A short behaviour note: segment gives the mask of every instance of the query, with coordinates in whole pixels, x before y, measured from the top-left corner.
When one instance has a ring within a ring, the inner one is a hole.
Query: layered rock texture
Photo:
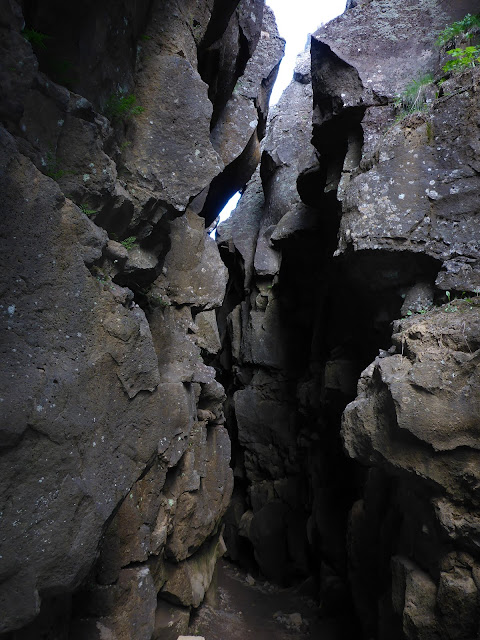
[[[474,640],[479,632],[478,470],[479,380],[479,140],[478,67],[447,77],[442,70],[448,48],[467,45],[461,38],[442,48],[434,43],[441,29],[478,8],[475,2],[350,2],[347,12],[312,35],[311,54],[300,56],[293,81],[271,114],[260,168],[250,182],[232,218],[220,227],[218,242],[231,279],[221,313],[222,361],[228,398],[226,416],[232,440],[235,481],[233,500],[226,519],[226,543],[230,556],[285,584],[314,575],[323,613],[352,619],[341,637]],[[396,97],[428,71],[432,76],[418,110],[402,114]]]
[[[220,346],[215,310],[223,301],[228,274],[214,241],[205,233],[205,225],[217,216],[221,203],[249,179],[259,160],[258,145],[264,134],[269,95],[284,48],[271,13],[260,0],[181,2],[152,1],[63,4],[4,0],[1,11],[0,193],[2,216],[2,344],[0,528],[0,634],[2,638],[108,638],[116,640],[174,638],[187,629],[190,612],[201,604],[212,578],[216,560],[224,551],[221,522],[233,487],[229,442],[223,410],[224,391],[210,362]]]
[[[446,49],[467,44],[461,37],[439,48],[434,42],[443,27],[479,9],[474,1],[352,0],[343,15],[314,33],[279,104],[268,113],[268,100],[284,47],[271,12],[261,0],[159,0],[68,3],[4,0],[0,17],[0,139],[2,378],[0,405],[0,633],[1,640],[177,640],[209,590],[221,554],[282,585],[298,584],[318,601],[320,615],[337,618],[336,636],[384,640],[472,640],[480,635],[479,385],[480,381],[479,68],[445,75]],[[205,232],[229,197],[240,188],[244,193],[233,216],[218,228],[217,243]],[[402,113],[397,96],[428,71],[432,75],[418,95],[420,109]]]

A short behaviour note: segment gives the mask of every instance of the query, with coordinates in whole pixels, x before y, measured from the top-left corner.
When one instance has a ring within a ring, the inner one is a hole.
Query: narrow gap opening
[[[322,196],[329,217],[317,233],[303,233],[283,241],[280,278],[253,281],[249,293],[253,312],[248,320],[243,280],[230,283],[237,305],[228,319],[232,326],[237,323],[259,333],[259,348],[274,349],[270,336],[285,337],[288,363],[281,371],[289,370],[290,376],[284,379],[268,366],[269,356],[265,355],[265,365],[249,364],[249,354],[236,359],[224,352],[221,369],[233,372],[230,380],[221,380],[228,392],[235,391],[227,401],[226,414],[231,439],[235,484],[231,505],[224,522],[229,562],[221,561],[219,572],[220,585],[236,603],[245,602],[245,611],[252,605],[243,589],[245,584],[258,589],[254,615],[248,617],[248,624],[258,624],[261,616],[274,618],[299,637],[310,632],[315,636],[340,638],[347,627],[356,621],[341,618],[353,610],[348,584],[345,552],[346,514],[355,498],[357,467],[346,456],[343,460],[339,434],[340,417],[346,403],[355,397],[356,381],[363,367],[378,350],[377,344],[370,343],[358,362],[353,358],[330,353],[340,342],[335,334],[335,320],[329,312],[333,306],[350,310],[360,299],[344,284],[343,300],[332,288],[342,280],[331,260],[320,258],[322,243],[332,245],[325,248],[324,255],[332,256],[338,229],[339,211],[333,188]],[[292,7],[279,0],[266,0],[276,17],[280,35],[287,38],[287,49],[270,101],[272,107],[292,80],[297,58],[314,29],[345,11],[345,0],[337,0],[322,8],[317,3],[301,0]],[[302,176],[299,190],[303,201],[315,208],[319,207],[319,175],[340,174],[348,145],[343,133],[333,141],[335,156],[326,158],[315,174]],[[229,218],[241,197],[237,191],[220,214],[220,223]],[[264,418],[269,409],[279,437],[268,444],[269,429]],[[271,311],[283,328],[272,327],[262,305],[268,297]],[[272,471],[263,466],[261,447],[271,447]],[[357,114],[350,113],[349,125],[360,140],[362,131],[357,131]],[[303,609],[301,597],[314,601],[314,615]],[[254,446],[242,446],[246,431],[255,441]],[[326,386],[321,379],[329,364],[331,381]],[[293,423],[297,440],[291,448],[289,438]],[[275,601],[274,610],[265,595],[270,588]],[[322,331],[327,326],[334,344],[330,345]],[[213,629],[199,619],[199,630]],[[329,518],[329,522],[315,522],[319,514]],[[341,388],[336,384],[336,374],[343,378]],[[374,307],[367,318],[374,325]],[[303,460],[297,469],[295,455]],[[319,608],[321,593],[327,599]],[[256,404],[265,406],[256,413]],[[227,325],[227,317],[218,324]],[[253,326],[258,319],[261,328]],[[260,452],[257,461],[255,445]]]
[[[285,54],[280,64],[279,72],[270,97],[269,104],[270,108],[276,105],[282,94],[293,78],[297,56],[308,47],[310,36],[317,28],[341,14],[345,10],[346,0],[331,0],[327,6],[320,5],[314,0],[301,0],[293,5],[282,0],[267,0],[266,4],[271,8],[274,13],[280,35],[286,39],[286,45]],[[235,208],[241,195],[240,191],[233,195],[221,211],[218,219],[209,231],[210,237],[215,238],[216,229],[220,223],[228,219]]]
[[[319,3],[314,0],[299,0],[293,3],[287,3],[282,0],[267,0],[266,4],[274,11],[280,35],[286,39],[285,55],[281,62],[279,72],[270,99],[270,106],[276,105],[284,90],[292,80],[297,55],[307,48],[310,34],[324,24],[339,16],[345,10],[346,0],[331,0],[327,3]]]
[[[215,238],[217,226],[229,218],[232,213],[236,207],[239,201],[241,196],[241,191],[237,191],[229,200],[222,210],[219,215],[218,221],[216,221],[214,226],[210,233],[210,237]]]

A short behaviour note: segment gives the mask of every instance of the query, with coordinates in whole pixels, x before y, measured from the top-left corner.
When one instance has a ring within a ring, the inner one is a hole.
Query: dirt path
[[[217,587],[216,594],[209,597],[192,622],[190,633],[204,636],[206,640],[246,640],[250,637],[260,640],[343,640],[352,637],[343,634],[335,621],[321,620],[318,616],[318,609],[312,600],[301,595],[293,589],[281,589],[268,583],[255,582],[249,575],[225,561],[220,561],[217,570]]]

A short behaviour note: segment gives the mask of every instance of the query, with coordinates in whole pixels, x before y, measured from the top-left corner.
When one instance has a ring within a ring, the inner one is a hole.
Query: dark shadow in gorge
[[[388,562],[368,562],[375,557],[388,558],[400,514],[389,506],[395,495],[395,485],[380,473],[364,468],[345,455],[340,436],[342,414],[347,404],[356,398],[359,375],[378,355],[391,349],[392,321],[400,316],[406,292],[418,282],[434,283],[439,263],[414,251],[347,251],[334,258],[346,184],[359,173],[364,141],[362,122],[366,107],[361,98],[364,88],[356,70],[338,58],[328,47],[312,42],[313,82],[313,159],[292,160],[282,142],[284,135],[304,153],[305,141],[297,127],[298,114],[284,101],[283,129],[267,136],[260,172],[264,197],[239,219],[237,229],[243,247],[237,251],[232,242],[219,245],[231,275],[225,305],[218,315],[225,346],[217,364],[227,395],[226,420],[232,442],[232,463],[235,474],[235,492],[226,520],[225,537],[230,558],[246,567],[255,577],[265,576],[283,586],[307,583],[318,604],[320,616],[346,619],[356,634],[362,628],[366,638],[375,635],[379,623],[375,605],[390,579]],[[245,226],[260,219],[258,239],[251,240],[257,251],[256,275],[244,282]],[[358,99],[354,107],[344,108],[341,96],[345,85]],[[298,162],[296,188],[303,204],[298,204],[292,180]],[[383,511],[388,515],[381,523],[376,514]],[[375,104],[384,104],[383,98],[374,95]],[[387,629],[388,619],[380,622]]]
[[[338,181],[339,160],[335,153],[333,169],[327,158],[298,182],[303,199],[313,204],[317,192],[317,218],[308,231],[297,231],[274,245],[281,254],[281,269],[269,287],[269,298],[275,309],[274,318],[264,316],[265,337],[279,354],[277,363],[255,363],[249,355],[232,359],[229,334],[226,328],[228,314],[241,304],[243,322],[247,322],[265,283],[257,277],[246,300],[243,296],[243,263],[237,252],[224,253],[231,275],[227,305],[219,314],[220,326],[224,326],[224,350],[218,364],[228,397],[226,416],[232,443],[235,490],[226,522],[225,536],[230,558],[247,568],[256,577],[265,576],[283,585],[308,583],[323,617],[344,616],[358,630],[355,609],[364,615],[363,628],[375,630],[378,620],[366,620],[365,614],[389,580],[388,562],[371,566],[355,553],[362,546],[357,539],[349,540],[351,521],[355,518],[355,533],[367,537],[373,557],[378,546],[393,539],[399,514],[388,506],[396,489],[379,473],[373,473],[345,456],[340,436],[341,417],[345,406],[355,398],[359,374],[380,353],[391,348],[392,321],[399,317],[406,290],[419,281],[433,282],[439,267],[436,260],[412,252],[348,251],[341,257],[332,257],[336,248],[340,208],[334,189],[318,197],[319,190]],[[271,458],[280,457],[287,461],[284,466],[261,459],[255,450],[270,438]],[[341,123],[342,133],[358,143],[356,120],[349,129]],[[374,519],[381,503],[390,515],[382,525]],[[253,409],[238,408],[238,393],[245,394]],[[243,432],[251,420],[257,433],[250,442]],[[369,587],[363,593],[366,604],[358,600],[360,582]],[[369,486],[369,504],[360,500]],[[352,585],[357,595],[354,607]],[[390,535],[379,529],[386,525]]]

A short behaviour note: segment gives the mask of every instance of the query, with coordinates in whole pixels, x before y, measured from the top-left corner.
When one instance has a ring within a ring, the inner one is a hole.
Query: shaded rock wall
[[[226,541],[229,555],[286,584],[313,576],[325,616],[341,612],[365,638],[475,638],[478,633],[478,552],[476,540],[478,512],[478,231],[478,69],[472,69],[430,87],[431,96],[424,109],[398,120],[395,98],[414,78],[429,71],[439,80],[446,53],[433,42],[444,26],[479,8],[473,2],[392,2],[375,0],[350,3],[345,13],[312,36],[311,62],[300,57],[294,80],[271,115],[259,170],[250,183],[230,221],[220,226],[218,244],[231,275],[225,304],[220,313],[228,423],[232,440],[235,482],[232,504],[226,516]]]
[[[446,52],[433,44],[440,29],[478,8],[474,2],[354,0],[343,15],[313,35],[310,54],[300,55],[292,84],[268,118],[268,98],[283,50],[271,13],[260,0],[112,2],[69,7],[65,3],[5,0],[0,20],[1,144],[2,259],[2,385],[0,437],[0,633],[2,639],[55,638],[175,639],[187,629],[191,612],[201,604],[226,544],[229,557],[282,584],[300,583],[321,602],[321,615],[340,617],[338,637],[361,633],[366,638],[471,640],[478,635],[478,359],[480,336],[478,305],[478,68],[431,86],[427,107],[396,122],[395,96],[418,74],[430,71],[439,79]],[[248,182],[234,216],[218,230],[218,247],[205,232],[228,197]]]
[[[221,523],[232,489],[230,446],[223,410],[224,391],[210,362],[220,346],[215,310],[222,302],[228,275],[214,242],[205,232],[205,216],[214,219],[219,209],[208,197],[210,186],[230,169],[237,181],[227,175],[214,187],[220,203],[254,172],[266,116],[268,97],[283,50],[271,13],[258,0],[190,2],[84,3],[77,7],[63,3],[7,0],[1,7],[1,103],[2,331],[0,602],[0,634],[6,638],[173,638],[186,629],[192,607],[198,607],[212,579],[216,558],[224,552]],[[238,123],[234,131],[223,123],[234,117]],[[233,88],[244,80],[246,89],[237,95]]]

